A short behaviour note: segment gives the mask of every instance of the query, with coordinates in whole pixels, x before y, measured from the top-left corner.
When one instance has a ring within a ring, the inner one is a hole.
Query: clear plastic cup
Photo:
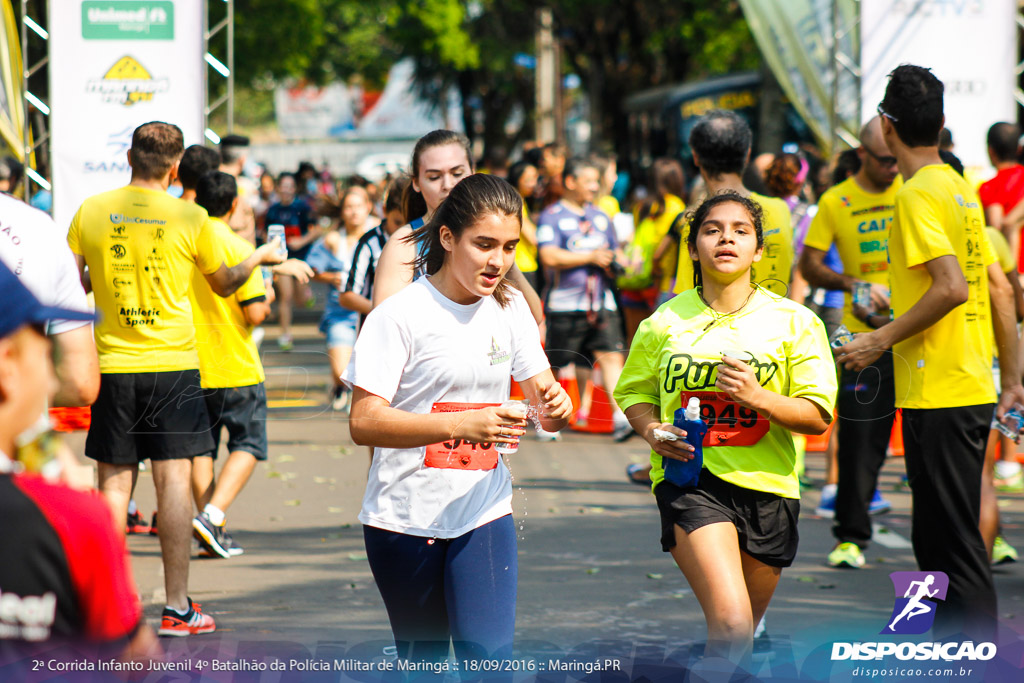
[[[740,350],[730,349],[726,349],[721,352],[721,355],[746,363],[750,363],[753,359],[753,355],[748,352]]]
[[[506,408],[510,408],[521,414],[522,419],[526,419],[529,408],[529,399],[523,399],[521,400],[508,400],[502,403],[501,407]],[[516,436],[513,443],[504,443],[500,442],[494,445],[499,454],[506,455],[515,454],[518,450],[520,437]]]

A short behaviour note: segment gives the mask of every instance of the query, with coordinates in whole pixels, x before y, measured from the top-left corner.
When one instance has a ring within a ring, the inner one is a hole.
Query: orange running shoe
[[[161,626],[158,632],[158,636],[182,637],[192,635],[211,633],[217,629],[213,618],[202,613],[199,604],[188,598],[190,606],[188,613],[183,615],[169,608],[165,607],[162,614]]]

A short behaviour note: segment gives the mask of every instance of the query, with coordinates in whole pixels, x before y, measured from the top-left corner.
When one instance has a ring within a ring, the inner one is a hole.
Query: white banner
[[[944,109],[947,127],[952,132],[957,156],[969,167],[989,166],[985,138],[990,125],[999,121],[1016,122],[1016,104],[1014,98],[1016,55],[1016,0],[861,0],[862,118],[866,120],[876,114],[876,108],[884,95],[888,73],[901,64],[908,63],[930,68],[945,85]]]
[[[322,88],[307,86],[292,87],[280,86],[274,90],[275,113],[279,131],[283,138],[305,140],[339,137],[355,129],[355,112],[353,93],[344,83],[335,83]]]
[[[454,87],[449,91],[443,107],[434,108],[428,103],[416,95],[413,82],[415,65],[411,59],[405,59],[398,62],[391,68],[386,86],[380,98],[371,110],[364,115],[353,135],[363,138],[417,138],[433,130],[444,128],[463,132],[461,99]]]
[[[134,129],[140,124],[155,120],[173,123],[183,130],[186,146],[203,142],[203,112],[206,86],[203,47],[203,0],[62,0],[50,2],[50,61],[51,151],[55,222],[66,228],[83,200],[91,195],[125,185],[131,178],[126,156]]]

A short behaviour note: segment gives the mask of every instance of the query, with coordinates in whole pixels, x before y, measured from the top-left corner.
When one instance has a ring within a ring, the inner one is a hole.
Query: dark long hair
[[[449,130],[442,129],[430,132],[420,138],[414,147],[409,173],[412,179],[417,179],[420,168],[420,158],[425,151],[432,148],[452,144],[459,145],[465,151],[470,172],[474,171],[474,164],[469,140],[465,135]],[[421,192],[417,191],[411,181],[403,192],[402,198],[403,212],[406,220],[410,221],[427,213],[426,203]]]
[[[763,212],[760,206],[754,201],[731,190],[725,190],[710,197],[703,202],[694,210],[688,213],[687,217],[689,226],[687,238],[687,245],[695,251],[697,238],[700,227],[712,209],[719,205],[729,202],[740,204],[749,214],[755,230],[758,248],[763,248],[764,244],[763,223]],[[702,274],[699,261],[694,263],[694,288],[702,287]]]
[[[514,218],[520,227],[522,223],[522,200],[517,189],[505,180],[488,174],[473,174],[460,182],[440,205],[429,221],[406,238],[419,244],[418,255],[412,266],[416,269],[423,268],[430,275],[437,273],[443,266],[447,253],[440,241],[440,228],[445,225],[452,233],[457,241],[465,231],[489,215],[494,215]],[[504,308],[509,302],[508,290],[511,285],[504,277],[493,292],[494,299]]]
[[[683,199],[685,192],[685,178],[682,166],[678,160],[669,158],[659,158],[654,161],[652,168],[653,192],[641,205],[638,215],[640,222],[648,217],[655,219],[659,218],[666,209],[666,196],[673,195]]]

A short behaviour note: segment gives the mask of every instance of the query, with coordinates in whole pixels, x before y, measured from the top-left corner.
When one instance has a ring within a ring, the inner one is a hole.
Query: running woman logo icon
[[[933,600],[945,600],[949,582],[948,576],[943,572],[934,571],[930,572],[894,572],[890,574],[895,593],[894,608],[886,626],[880,634],[923,634],[930,629],[934,621],[937,605]]]

